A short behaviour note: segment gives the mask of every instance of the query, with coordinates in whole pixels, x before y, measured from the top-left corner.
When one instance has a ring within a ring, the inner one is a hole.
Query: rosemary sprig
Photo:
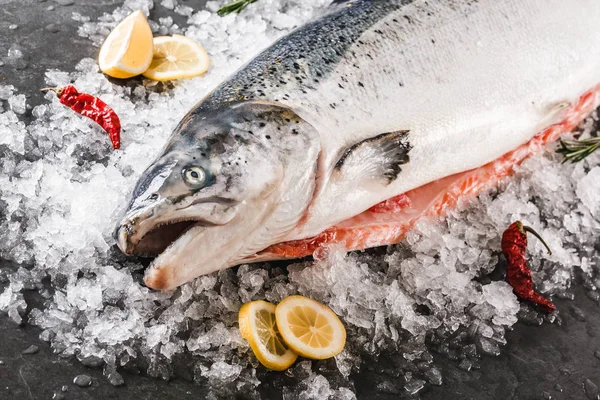
[[[598,149],[600,148],[600,137],[591,137],[591,138],[580,140],[560,140],[560,147],[556,151],[564,155],[563,163],[568,161],[572,163],[578,162],[582,160]]]
[[[223,16],[234,12],[239,13],[250,4],[255,2],[258,0],[235,0],[222,6],[216,11],[219,16]]]

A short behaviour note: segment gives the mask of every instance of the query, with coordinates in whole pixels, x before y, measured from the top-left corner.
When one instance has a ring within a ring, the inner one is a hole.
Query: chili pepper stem
[[[43,92],[48,91],[53,91],[56,95],[60,97],[62,90],[61,88],[53,88],[47,87],[49,88],[42,88],[39,90]]]
[[[551,255],[552,253],[551,249],[549,247],[542,237],[532,228],[528,226],[523,225],[522,227],[525,232],[528,232],[532,234],[540,240],[547,250],[548,254]]]

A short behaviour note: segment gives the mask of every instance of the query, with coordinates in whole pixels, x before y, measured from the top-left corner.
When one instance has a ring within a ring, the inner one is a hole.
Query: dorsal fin
[[[397,131],[380,134],[356,143],[344,150],[334,167],[335,172],[350,175],[352,179],[361,180],[366,178],[371,179],[383,179],[388,184],[395,180],[401,170],[401,166],[410,160],[409,153],[412,147],[409,142],[409,131],[405,130]]]

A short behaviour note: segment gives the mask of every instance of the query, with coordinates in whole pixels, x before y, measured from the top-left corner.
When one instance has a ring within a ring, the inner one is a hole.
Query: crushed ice
[[[115,248],[112,231],[136,179],[161,148],[174,126],[190,107],[238,67],[277,38],[321,12],[330,1],[275,0],[257,2],[240,15],[216,16],[217,2],[209,2],[206,10],[194,11],[175,0],[161,0],[160,5],[188,18],[186,27],[178,27],[170,17],[151,22],[154,31],[160,34],[183,33],[203,44],[211,56],[212,68],[205,76],[166,85],[145,81],[135,87],[112,85],[89,58],[81,61],[74,72],[47,71],[47,85],[60,86],[71,82],[82,91],[97,94],[117,111],[123,124],[123,151],[113,152],[102,130],[59,104],[52,94],[47,94],[48,103],[32,109],[33,122],[27,126],[18,117],[27,112],[26,98],[11,86],[0,86],[0,167],[0,257],[7,266],[0,270],[0,309],[18,324],[27,316],[23,291],[37,290],[45,300],[44,308],[31,310],[26,319],[44,330],[40,336],[61,356],[75,356],[86,365],[104,366],[105,376],[116,385],[123,383],[117,369],[142,369],[151,376],[168,379],[173,373],[170,359],[184,352],[194,354],[194,380],[208,384],[217,393],[232,390],[255,391],[260,382],[254,368],[258,365],[237,329],[237,311],[242,303],[259,298],[275,302],[298,292],[329,304],[347,325],[348,347],[333,362],[299,362],[286,373],[298,383],[282,389],[286,398],[355,398],[350,374],[360,369],[360,359],[384,352],[401,353],[406,363],[396,374],[409,394],[418,393],[426,383],[441,385],[443,376],[433,363],[432,350],[445,354],[470,371],[479,353],[497,355],[505,342],[504,333],[525,313],[542,322],[542,316],[525,304],[521,304],[501,277],[489,278],[500,262],[499,254],[501,229],[517,218],[536,228],[555,252],[547,257],[539,241],[530,241],[529,253],[537,287],[546,294],[563,294],[579,273],[590,293],[596,294],[600,281],[593,255],[595,239],[600,231],[600,152],[575,165],[563,164],[552,148],[519,166],[517,176],[502,183],[500,190],[485,194],[454,212],[446,219],[420,222],[403,243],[383,249],[347,255],[333,247],[321,261],[295,263],[286,268],[262,265],[246,265],[199,278],[172,293],[157,293],[140,284],[142,265],[125,259]],[[74,12],[73,18],[82,23],[79,33],[98,45],[119,21],[136,8],[148,15],[155,3],[151,0],[126,0],[123,6],[95,21]],[[579,127],[584,137],[597,133],[596,113]]]

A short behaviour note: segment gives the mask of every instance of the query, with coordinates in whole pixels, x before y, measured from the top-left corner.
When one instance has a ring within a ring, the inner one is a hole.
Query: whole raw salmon
[[[511,166],[573,126],[598,103],[597,86],[600,82],[600,0],[442,0],[438,1],[364,0],[333,5],[331,13],[294,31],[265,50],[191,110],[179,124],[164,151],[139,179],[129,209],[118,229],[118,244],[124,253],[157,256],[146,274],[145,283],[152,288],[171,289],[196,277],[243,262],[304,256],[329,243],[338,243],[351,250],[397,242],[420,216],[441,213],[463,196],[475,194],[510,172]]]

